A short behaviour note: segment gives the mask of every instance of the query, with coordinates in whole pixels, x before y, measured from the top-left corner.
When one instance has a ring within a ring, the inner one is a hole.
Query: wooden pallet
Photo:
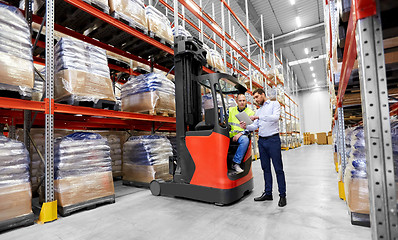
[[[167,46],[171,48],[173,48],[173,43],[168,40],[169,39],[164,39],[164,38],[160,36],[156,33],[149,31],[149,34],[148,35],[152,38]]]
[[[140,32],[146,35],[148,35],[148,29],[144,27],[140,24],[136,23],[133,19],[129,18],[123,14],[116,12],[115,11],[111,13],[110,16],[131,27]]]
[[[90,210],[95,208],[100,205],[107,204],[111,204],[115,203],[115,195],[111,195],[104,197],[95,199],[71,205],[62,207],[63,206],[58,206],[58,212],[61,216],[65,217],[68,216],[73,213],[82,210]]]
[[[0,83],[0,96],[3,97],[13,98],[27,100],[31,100],[32,89],[30,88],[25,88],[25,92],[22,94],[21,94],[19,86],[10,85],[8,84],[4,84]]]
[[[157,110],[155,109],[153,110],[141,112],[140,113],[148,114],[150,115],[157,116],[172,117],[176,117],[176,115],[175,111],[169,111]]]
[[[95,102],[93,101],[83,101],[75,99],[76,98],[72,95],[56,101],[58,103],[71,105],[76,106],[81,106],[94,108],[101,109],[106,109],[118,111],[118,106],[115,101],[112,101],[100,99]]]
[[[133,181],[123,180],[123,185],[137,187],[145,188],[149,188],[150,183],[142,182]]]

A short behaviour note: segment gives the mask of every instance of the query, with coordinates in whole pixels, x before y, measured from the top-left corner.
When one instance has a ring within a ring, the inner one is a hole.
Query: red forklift
[[[232,164],[232,160],[238,145],[229,138],[230,127],[228,123],[226,104],[224,96],[234,94],[244,93],[248,90],[239,83],[237,79],[231,75],[220,73],[202,74],[202,68],[206,63],[206,52],[203,48],[203,44],[198,40],[191,37],[177,36],[175,40],[174,50],[175,64],[175,91],[176,113],[176,132],[177,154],[169,158],[169,170],[173,177],[172,181],[153,180],[150,184],[150,189],[153,195],[174,196],[223,205],[234,203],[253,190],[251,145],[250,143],[241,165],[243,172],[238,174],[230,168]],[[211,94],[214,108],[206,109],[202,112],[202,104],[201,87]]]

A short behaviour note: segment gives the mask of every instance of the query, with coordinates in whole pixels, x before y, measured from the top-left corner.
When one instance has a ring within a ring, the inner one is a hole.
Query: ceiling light
[[[313,67],[311,65],[310,70],[313,71]]]
[[[314,82],[316,82],[316,79],[314,79]]]
[[[299,15],[298,17],[297,15],[296,20],[297,27],[301,27],[301,21]]]
[[[295,4],[295,0],[290,0],[291,5],[294,5]]]
[[[312,73],[312,77],[315,77],[315,73]]]
[[[305,54],[307,54],[308,56],[309,52],[308,48],[305,48],[304,50]]]

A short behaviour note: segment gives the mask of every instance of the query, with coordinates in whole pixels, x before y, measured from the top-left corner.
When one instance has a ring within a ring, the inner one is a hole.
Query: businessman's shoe
[[[254,198],[254,201],[264,201],[268,200],[266,201],[271,201],[273,200],[273,196],[271,195],[267,195],[265,192],[259,197]]]
[[[278,203],[279,208],[280,207],[283,207],[287,205],[286,197],[280,197],[280,199]]]
[[[240,165],[235,163],[235,164],[232,165],[232,169],[236,171],[236,173],[241,173],[245,171],[240,167]]]

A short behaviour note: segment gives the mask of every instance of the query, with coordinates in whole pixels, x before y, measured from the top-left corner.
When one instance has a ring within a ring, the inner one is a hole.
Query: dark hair
[[[257,89],[253,92],[253,95],[257,93],[261,95],[266,93],[265,92],[263,89],[259,88]]]

